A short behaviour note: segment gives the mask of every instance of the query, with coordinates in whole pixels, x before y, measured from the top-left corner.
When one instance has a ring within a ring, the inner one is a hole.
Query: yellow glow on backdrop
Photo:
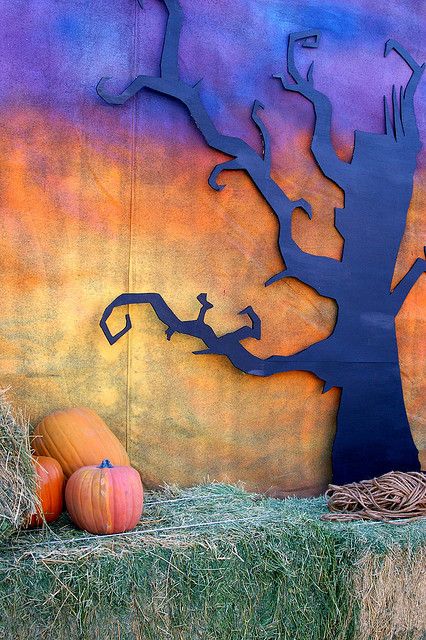
[[[194,339],[176,334],[167,342],[163,326],[150,308],[132,308],[133,330],[113,347],[109,347],[98,325],[104,306],[124,291],[158,291],[181,318],[194,318],[200,308],[195,296],[205,291],[215,306],[208,316],[214,328],[222,333],[241,326],[239,311],[250,303],[263,320],[263,340],[244,343],[257,355],[289,354],[329,335],[335,321],[336,305],[292,278],[265,288],[262,283],[283,267],[276,245],[277,225],[273,215],[244,174],[226,174],[227,188],[218,195],[208,187],[206,179],[219,156],[202,146],[173,143],[173,160],[168,147],[141,135],[132,156],[131,134],[123,128],[121,140],[105,153],[93,135],[84,135],[65,120],[30,108],[7,120],[1,140],[3,211],[0,238],[3,295],[0,310],[0,342],[2,387],[11,387],[15,397],[35,421],[54,408],[88,405],[100,414],[127,445],[131,458],[148,484],[171,482],[190,484],[209,478],[245,481],[250,488],[277,492],[316,493],[330,480],[330,456],[339,392],[336,388],[321,396],[322,383],[313,375],[294,372],[263,379],[244,375],[222,357],[191,355],[201,344]],[[313,204],[313,221],[296,211],[293,224],[295,236],[306,251],[338,256],[342,240],[333,226],[333,206],[341,206],[340,190],[325,181],[311,160],[305,160],[284,176],[289,197],[303,196]],[[405,398],[414,436],[426,466],[426,428],[423,409],[426,342],[421,305],[426,283],[423,275],[406,301],[398,319],[398,337]],[[416,186],[395,278],[403,275],[422,248],[422,191]],[[306,147],[306,135],[293,138],[291,145],[303,157]],[[125,316],[117,309],[112,318],[113,328],[120,329]]]

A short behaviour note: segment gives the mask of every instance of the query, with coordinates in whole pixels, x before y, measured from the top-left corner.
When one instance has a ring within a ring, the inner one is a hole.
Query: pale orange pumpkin
[[[71,519],[79,528],[95,534],[102,534],[121,533],[133,529],[140,519],[143,509],[143,488],[140,476],[136,469],[129,466],[114,466],[106,459],[98,466],[88,466],[78,469],[68,480],[65,491],[66,506]]]
[[[38,456],[33,458],[35,468],[37,476],[37,495],[40,505],[36,512],[30,516],[27,526],[32,527],[41,526],[44,521],[48,523],[55,521],[63,511],[63,502],[65,478],[61,467],[58,461],[50,457],[42,456]]]
[[[66,477],[70,477],[76,470],[84,466],[99,464],[100,460],[107,458],[115,465],[124,466],[130,465],[130,460],[124,447],[100,417],[93,410],[85,408],[75,408],[66,410],[53,412],[44,418],[35,429],[32,444],[35,451],[38,455],[45,455],[53,457],[59,462]]]

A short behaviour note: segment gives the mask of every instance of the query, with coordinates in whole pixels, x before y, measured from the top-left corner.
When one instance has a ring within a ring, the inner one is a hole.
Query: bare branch
[[[412,288],[416,283],[419,278],[426,270],[426,260],[418,257],[407,273],[395,287],[391,294],[391,303],[396,316]],[[426,247],[425,252],[426,254]]]
[[[179,74],[178,65],[178,53],[180,34],[183,22],[183,14],[178,0],[163,0],[168,12],[168,17],[163,46],[163,51],[161,61],[161,77],[178,78]],[[143,0],[137,0],[141,8],[144,9],[144,4]],[[174,20],[169,20],[172,15]]]
[[[270,376],[279,373],[296,370],[312,372],[321,377],[329,374],[327,363],[309,359],[309,348],[293,356],[274,356],[264,359],[254,355],[241,345],[241,341],[248,338],[261,339],[261,320],[251,307],[244,308],[239,314],[248,316],[251,321],[251,326],[245,325],[234,331],[218,336],[209,324],[205,322],[206,311],[212,308],[212,304],[208,302],[206,294],[200,294],[197,298],[202,305],[197,319],[185,321],[178,318],[159,293],[132,293],[119,295],[105,310],[100,321],[100,325],[104,334],[111,345],[116,342],[132,328],[130,314],[126,313],[126,326],[116,334],[112,334],[108,326],[108,321],[114,309],[123,305],[142,304],[149,304],[153,309],[160,320],[167,326],[166,334],[168,341],[175,332],[196,337],[204,342],[206,349],[193,352],[197,355],[203,354],[208,355],[214,354],[226,356],[232,364],[245,373],[263,377]],[[318,344],[313,345],[317,357],[318,351]]]
[[[395,85],[393,85],[392,90],[392,103],[394,118],[395,136],[395,140],[398,141],[404,136],[401,113],[398,102],[397,94]]]
[[[144,88],[178,100],[186,107],[205,141],[212,148],[231,156],[230,160],[216,166],[211,173],[208,182],[213,189],[220,191],[225,187],[216,182],[222,170],[245,170],[261,194],[279,219],[281,228],[289,233],[287,241],[281,233],[280,248],[287,265],[292,256],[283,255],[288,246],[294,254],[296,246],[291,239],[291,217],[295,208],[302,207],[310,214],[310,205],[303,200],[292,201],[271,177],[270,173],[271,157],[270,137],[266,127],[258,114],[259,109],[264,107],[259,101],[254,102],[251,116],[261,133],[263,144],[263,152],[262,157],[242,139],[221,134],[217,129],[202,103],[199,92],[199,82],[194,86],[184,83],[175,71],[177,63],[177,51],[182,23],[181,11],[177,0],[164,0],[169,13],[161,63],[161,77],[138,76],[124,91],[117,95],[109,93],[106,89],[107,78],[101,78],[97,88],[98,95],[110,104],[122,104]],[[298,249],[299,254],[305,253]]]
[[[309,68],[306,79],[302,77],[297,68],[294,58],[294,49],[295,43],[300,41],[303,47],[318,48],[320,37],[320,31],[314,30],[290,34],[288,42],[288,49],[287,66],[288,72],[294,81],[294,84],[290,83],[281,74],[277,74],[273,77],[279,78],[286,90],[298,93],[303,96],[311,102],[315,111],[315,126],[311,146],[312,153],[324,175],[339,185],[343,184],[348,168],[348,164],[338,158],[331,140],[331,123],[332,109],[330,101],[326,96],[314,88],[313,81],[313,62]]]
[[[143,89],[148,89],[180,101],[188,110],[193,120],[207,144],[212,148],[231,156],[230,160],[217,165],[210,174],[209,183],[212,188],[219,191],[225,188],[216,181],[223,170],[245,170],[261,194],[278,218],[280,226],[279,249],[287,267],[286,271],[270,279],[268,285],[284,277],[295,277],[318,290],[321,295],[332,296],[334,283],[341,274],[341,261],[305,253],[294,241],[291,234],[291,220],[294,209],[300,207],[311,217],[311,207],[305,200],[291,201],[271,176],[271,149],[269,133],[258,112],[264,106],[256,100],[252,108],[251,116],[262,136],[263,146],[262,155],[240,138],[224,135],[219,132],[201,101],[199,82],[194,86],[185,83],[178,77],[177,54],[182,23],[182,13],[177,0],[163,0],[169,13],[161,61],[161,77],[138,76],[123,92],[117,95],[110,94],[105,87],[107,78],[102,78],[97,87],[98,94],[109,104],[122,104]],[[310,95],[318,114],[313,144],[314,150],[317,138],[323,136],[328,124],[328,137],[330,133],[331,108],[327,98],[312,88],[312,64],[308,73],[306,93]],[[297,84],[295,90],[304,93],[304,82],[294,65],[293,43],[301,38],[304,42],[303,46],[318,46],[307,41],[311,37],[316,37],[316,32],[290,36],[289,49],[289,70]],[[194,332],[194,325],[184,325],[173,315],[170,320],[167,338],[171,337],[173,327],[183,333],[184,326]],[[156,294],[137,294],[145,297],[138,302],[155,302],[155,309],[160,308],[166,320],[171,311],[161,307],[164,303],[155,298],[145,298]],[[126,317],[126,327],[116,336],[111,336],[105,324],[104,331],[109,340],[118,339],[131,328],[130,318]],[[248,327],[243,327],[232,339],[234,344],[246,336]],[[210,351],[218,347],[218,343],[208,345]],[[221,336],[222,344],[231,337]],[[260,324],[255,324],[258,331],[260,336]]]
[[[286,269],[268,279],[264,286],[268,286],[284,278],[293,277],[312,287],[321,295],[327,297],[334,297],[337,286],[341,285],[343,274],[343,265],[340,260],[323,256],[319,256],[307,253],[301,249],[292,237],[291,217],[282,218],[278,215],[280,224],[279,238],[278,243],[280,252],[286,264]],[[296,201],[295,206],[304,210],[308,217],[312,219],[312,211],[310,205],[304,200]]]
[[[215,166],[210,175],[208,179],[208,183],[210,187],[217,191],[222,191],[226,185],[221,185],[217,183],[217,179],[222,171],[226,171],[239,170],[243,169],[240,163],[235,159],[234,159],[219,164]]]
[[[302,251],[296,244],[291,261],[286,259],[286,263],[290,265],[286,269],[270,278],[265,284],[266,287],[285,278],[295,278],[316,290],[321,296],[333,298],[337,293],[338,286],[342,284],[343,267],[341,262],[329,257],[313,255]]]
[[[426,67],[426,64],[419,65],[405,48],[394,39],[390,39],[386,42],[384,56],[386,57],[392,51],[396,52],[412,70],[412,74],[405,88],[400,90],[400,100],[399,109],[397,104],[395,86],[392,93],[396,138],[398,141],[398,133],[405,138],[419,140],[419,135],[414,110],[414,95],[420,80]]]
[[[265,165],[265,169],[269,175],[270,174],[271,166],[271,151],[270,136],[267,128],[258,114],[258,109],[264,109],[264,105],[257,100],[255,100],[252,109],[251,117],[257,126],[261,134],[263,146],[263,156]]]

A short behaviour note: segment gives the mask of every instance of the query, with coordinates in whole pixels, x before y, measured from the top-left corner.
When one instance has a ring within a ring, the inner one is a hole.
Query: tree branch
[[[256,100],[252,110],[252,117],[260,130],[264,145],[263,157],[259,156],[256,151],[240,138],[224,135],[218,131],[202,103],[199,92],[199,82],[194,87],[180,80],[177,65],[177,55],[182,25],[182,13],[178,0],[162,0],[166,6],[169,14],[167,22],[160,64],[161,71],[160,77],[138,76],[124,91],[117,95],[109,93],[106,89],[106,84],[109,78],[103,77],[97,85],[97,94],[109,104],[122,104],[145,88],[179,100],[188,110],[202,136],[210,147],[235,158],[240,168],[248,173],[273,210],[287,210],[291,212],[294,207],[292,202],[270,177],[270,154],[269,137],[265,126],[256,113],[261,106]]]
[[[208,179],[208,183],[210,187],[217,191],[222,191],[226,185],[222,184],[218,184],[217,179],[221,172],[223,171],[242,170],[243,168],[239,162],[235,159],[233,159],[228,161],[221,163],[215,166],[210,175]]]
[[[314,288],[321,295],[327,297],[335,297],[337,289],[341,290],[342,280],[344,276],[343,264],[340,260],[328,257],[314,255],[303,251],[292,237],[292,230],[291,219],[279,217],[280,226],[278,244],[280,252],[286,264],[286,269],[270,278],[264,285],[268,286],[284,278],[293,277]],[[296,203],[304,210],[308,217],[312,217],[311,206],[302,199]]]
[[[392,97],[393,103],[395,134],[395,139],[397,140],[403,137],[409,140],[416,140],[420,144],[414,109],[414,97],[416,89],[426,67],[425,64],[419,65],[405,48],[395,40],[390,39],[386,42],[384,55],[387,56],[391,51],[395,51],[411,69],[412,73],[404,90],[401,86],[400,94],[399,107],[397,103],[395,86],[393,86]],[[389,117],[387,113],[386,118],[386,131],[388,134],[389,122],[388,124]],[[386,98],[385,99],[385,109],[388,110]]]
[[[419,278],[426,270],[426,260],[421,258],[417,258],[407,273],[394,288],[391,294],[391,303],[396,316],[412,288],[416,283]],[[426,254],[426,247],[425,252]]]
[[[311,146],[313,155],[324,175],[339,185],[344,184],[349,165],[338,158],[331,140],[331,123],[332,109],[330,101],[326,96],[314,88],[313,81],[313,70],[314,62],[310,65],[306,79],[302,77],[297,68],[294,58],[294,49],[295,43],[300,41],[305,48],[318,48],[321,32],[314,30],[290,34],[288,44],[287,69],[295,84],[289,83],[280,73],[273,76],[280,79],[286,90],[298,93],[310,101],[314,107],[315,115],[315,126]]]
[[[286,253],[286,264],[289,265],[286,269],[271,277],[264,285],[267,286],[286,278],[295,278],[314,289],[322,296],[332,298],[341,290],[344,273],[342,262],[325,256],[318,256],[304,252],[292,241],[293,245],[292,249],[287,248]]]
[[[216,165],[209,178],[209,185],[217,191],[224,188],[216,182],[222,170],[245,170],[263,197],[277,216],[280,224],[279,248],[287,266],[287,270],[272,280],[292,276],[315,288],[323,295],[330,295],[330,286],[340,276],[341,264],[338,260],[307,254],[292,240],[291,219],[294,209],[300,207],[311,217],[311,206],[304,200],[291,201],[271,177],[271,150],[269,134],[257,111],[263,107],[258,101],[254,102],[251,115],[262,136],[263,152],[261,156],[242,139],[221,134],[217,129],[201,101],[198,82],[195,86],[187,85],[179,78],[177,56],[182,20],[181,10],[177,0],[163,0],[169,13],[163,47],[160,77],[139,76],[119,95],[110,94],[105,88],[107,78],[101,78],[97,88],[98,95],[110,104],[123,104],[142,89],[148,89],[178,100],[186,107],[205,141],[212,148],[231,156],[231,160]],[[100,325],[108,341],[113,344],[132,328],[130,316],[127,312],[125,327],[115,335],[110,332],[107,322],[113,310],[118,306],[132,304],[150,304],[161,321],[167,326],[166,335],[168,341],[177,332],[201,339],[207,348],[196,353],[225,355],[238,369],[253,375],[267,376],[286,371],[295,370],[310,371],[324,378],[326,363],[309,360],[309,348],[294,356],[275,356],[265,359],[254,356],[241,345],[241,341],[247,338],[261,339],[261,321],[250,306],[240,312],[250,318],[252,326],[244,326],[233,332],[218,336],[205,321],[206,312],[212,306],[207,300],[206,294],[199,294],[198,299],[202,306],[198,318],[190,321],[182,321],[172,311],[159,294],[154,293],[122,294],[105,309]],[[315,358],[322,348],[313,344]],[[325,268],[324,276],[319,274]]]
[[[196,320],[184,321],[177,317],[159,293],[131,293],[119,295],[105,310],[100,321],[101,328],[109,343],[113,345],[132,328],[132,324],[129,313],[126,313],[126,326],[116,334],[112,334],[108,326],[108,321],[115,308],[125,305],[140,304],[150,304],[159,319],[167,326],[166,336],[169,341],[175,332],[201,339],[207,348],[193,353],[208,355],[214,354],[225,356],[235,367],[248,374],[265,377],[284,372],[297,370],[312,372],[325,380],[329,375],[329,369],[326,362],[315,361],[309,360],[309,348],[293,356],[272,356],[265,359],[255,356],[239,343],[248,338],[261,339],[261,320],[250,306],[244,309],[239,314],[248,316],[251,322],[251,326],[245,325],[234,331],[218,336],[209,324],[205,322],[206,312],[214,306],[207,299],[206,294],[200,294],[197,298],[201,305],[201,309]],[[313,347],[318,352],[318,343]]]
[[[279,247],[286,264],[294,273],[299,266],[304,265],[300,279],[310,285],[310,278],[315,278],[316,282],[312,286],[321,286],[322,295],[327,295],[326,284],[339,276],[341,269],[332,269],[331,262],[340,265],[339,261],[305,254],[293,241],[291,235],[291,217],[295,208],[301,207],[311,216],[310,205],[303,200],[292,201],[271,177],[270,172],[271,159],[270,138],[266,127],[258,114],[258,110],[263,107],[260,102],[255,101],[252,110],[252,118],[260,131],[263,143],[263,152],[262,157],[242,139],[222,134],[218,131],[201,100],[198,83],[194,86],[186,84],[179,78],[177,70],[177,53],[182,25],[182,15],[178,0],[163,0],[169,13],[161,60],[161,77],[138,76],[124,91],[117,95],[110,94],[105,88],[108,78],[102,78],[98,84],[97,91],[100,97],[110,104],[122,104],[143,89],[148,89],[180,101],[188,110],[193,120],[208,146],[233,157],[228,161],[217,165],[211,173],[208,182],[213,189],[220,191],[225,187],[218,184],[217,179],[223,170],[245,170],[261,194],[279,219],[281,229]],[[318,272],[326,261],[333,273],[332,278],[326,277],[322,283],[317,282]]]
[[[257,100],[255,100],[252,109],[251,117],[254,122],[258,128],[261,134],[263,147],[263,156],[265,167],[265,171],[270,175],[271,165],[271,149],[270,136],[267,128],[258,114],[259,109],[264,109],[264,105]]]

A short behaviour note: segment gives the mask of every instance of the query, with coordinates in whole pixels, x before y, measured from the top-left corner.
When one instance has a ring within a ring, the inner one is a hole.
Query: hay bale
[[[357,640],[380,640],[384,638],[399,639],[424,639],[426,635],[426,546],[415,551],[411,549],[390,548],[384,556],[377,556],[370,552],[365,553],[360,560],[355,578],[355,591],[360,603],[360,611]]]
[[[36,503],[35,491],[36,487],[36,475],[31,459],[31,452],[29,440],[29,427],[28,423],[21,414],[14,412],[3,390],[0,394],[0,540],[5,538],[20,527],[28,515],[34,511]]]
[[[246,493],[239,487],[211,483],[184,490],[169,488],[160,494],[148,493],[144,517],[135,533],[107,537],[93,536],[76,530],[65,516],[49,530],[19,533],[0,548],[0,598],[2,605],[0,636],[6,640],[23,640],[29,637],[60,640],[86,639],[129,640],[422,640],[424,631],[425,591],[424,560],[426,537],[424,524],[416,521],[404,527],[377,523],[331,523],[319,521],[326,508],[324,498],[276,500]],[[415,583],[409,585],[410,573]]]

